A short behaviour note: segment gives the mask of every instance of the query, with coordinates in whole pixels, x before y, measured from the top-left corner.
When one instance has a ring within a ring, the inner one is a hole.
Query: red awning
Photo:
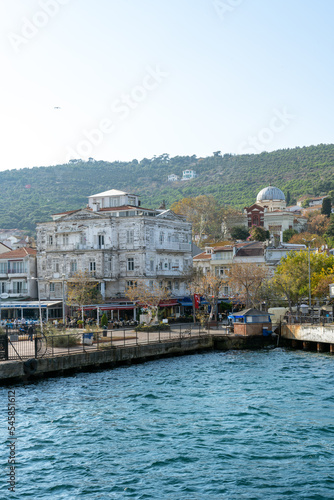
[[[179,305],[179,302],[175,299],[169,299],[164,301],[163,301],[159,303],[159,307],[170,307],[174,306]]]
[[[107,305],[105,306],[101,306],[100,309],[103,310],[132,310],[136,307],[133,305],[123,305],[125,306],[117,305]]]

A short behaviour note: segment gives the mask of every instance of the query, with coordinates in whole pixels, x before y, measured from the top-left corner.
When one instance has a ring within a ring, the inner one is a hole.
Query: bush
[[[159,324],[149,326],[144,324],[140,325],[138,325],[135,329],[136,332],[151,332],[166,331],[170,331],[170,326],[167,324],[163,323],[159,323]]]
[[[108,326],[108,318],[106,314],[107,313],[103,313],[102,317],[101,318],[101,326],[107,328]]]
[[[78,345],[80,342],[80,337],[77,336],[73,334],[68,334],[70,335],[63,333],[59,334],[59,333],[56,334],[48,332],[44,332],[46,337],[47,337],[48,343],[50,346],[52,342],[53,347],[72,347]]]

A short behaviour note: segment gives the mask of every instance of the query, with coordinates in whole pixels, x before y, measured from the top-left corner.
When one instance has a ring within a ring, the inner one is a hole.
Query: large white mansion
[[[40,294],[42,299],[54,299],[62,297],[64,284],[78,271],[89,271],[93,279],[98,281],[100,291],[105,302],[123,298],[127,287],[137,280],[144,280],[148,286],[153,286],[153,281],[164,282],[174,297],[186,295],[185,276],[192,266],[192,237],[191,225],[182,217],[169,210],[157,210],[142,208],[138,196],[113,189],[108,191],[89,196],[87,208],[55,214],[52,221],[37,224],[37,274],[40,280]]]

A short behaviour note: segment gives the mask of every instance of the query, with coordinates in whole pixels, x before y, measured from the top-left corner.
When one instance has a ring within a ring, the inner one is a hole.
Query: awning
[[[180,305],[182,305],[184,307],[192,307],[193,304],[190,298],[188,297],[183,297],[185,298],[181,299],[178,301]]]
[[[101,306],[98,308],[104,311],[107,310],[132,310],[136,307],[133,305],[103,305],[105,306]]]
[[[62,303],[60,302],[62,301],[39,301],[31,301],[27,302],[16,302],[18,303],[12,302],[0,302],[0,309],[38,309],[39,307],[43,308],[54,307]]]
[[[178,300],[174,299],[170,299],[163,301],[159,303],[159,307],[170,307],[174,306],[179,305],[179,304]]]

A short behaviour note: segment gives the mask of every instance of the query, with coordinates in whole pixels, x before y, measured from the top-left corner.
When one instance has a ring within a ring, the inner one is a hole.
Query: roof
[[[233,246],[231,245],[224,245],[226,246],[214,247],[212,249],[214,253],[219,252],[229,252],[233,251]]]
[[[136,209],[142,212],[143,211],[149,211],[154,213],[157,211],[154,209],[146,208],[140,207],[142,206],[128,205],[124,205],[116,207],[112,207],[100,208],[96,213],[113,211],[132,210]]]
[[[207,252],[203,252],[199,254],[194,257],[193,256],[193,260],[198,260],[207,259],[207,260],[211,259],[212,255],[210,254],[205,253]]]
[[[263,256],[264,254],[264,249],[263,242],[259,242],[255,241],[245,245],[244,245],[237,250],[236,256],[240,257],[242,256],[246,257],[255,256]]]
[[[112,189],[107,191],[92,195],[91,194],[88,198],[102,197],[119,196],[131,194],[126,192],[114,189]]]
[[[21,247],[21,248],[0,254],[0,260],[3,259],[19,258],[23,258],[29,255],[35,255],[37,254],[37,250],[29,247]]]
[[[283,192],[280,189],[273,186],[268,186],[260,191],[257,196],[257,202],[261,201],[272,200],[280,200],[285,201],[285,196]]]
[[[66,211],[58,213],[52,214],[52,216],[57,215],[66,215],[74,213],[79,211],[81,209],[77,209],[77,210]]]
[[[270,313],[263,311],[258,310],[253,308],[249,308],[242,310],[235,313],[231,313],[231,315],[244,316],[259,316],[270,315]]]

